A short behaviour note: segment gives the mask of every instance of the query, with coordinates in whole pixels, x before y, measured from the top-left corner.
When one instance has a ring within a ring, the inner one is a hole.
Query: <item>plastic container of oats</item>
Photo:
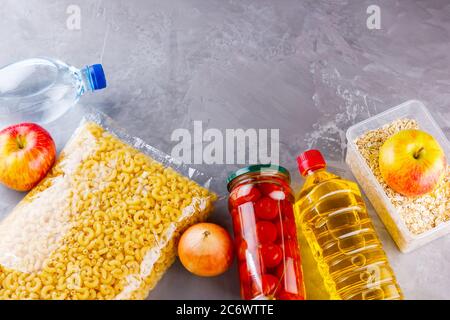
[[[379,171],[378,162],[379,149],[387,138],[399,131],[405,129],[419,129],[429,133],[439,142],[446,154],[447,159],[450,159],[450,144],[445,135],[422,102],[415,100],[410,100],[384,112],[350,127],[346,132],[347,142],[347,149],[346,162],[350,168],[395,242],[402,252],[410,252],[438,238],[450,233],[450,168],[448,164],[444,178],[432,193],[416,198],[408,198],[397,193],[387,186],[383,180]]]

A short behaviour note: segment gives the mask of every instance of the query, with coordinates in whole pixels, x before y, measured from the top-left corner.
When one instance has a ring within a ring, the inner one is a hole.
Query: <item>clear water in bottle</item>
[[[62,115],[71,107],[76,104],[84,93],[106,88],[106,81],[102,66],[98,64],[89,66],[79,69],[68,65],[58,60],[42,58],[33,58],[8,65],[0,69],[0,126],[5,126],[23,122],[32,122],[42,124],[49,123]]]

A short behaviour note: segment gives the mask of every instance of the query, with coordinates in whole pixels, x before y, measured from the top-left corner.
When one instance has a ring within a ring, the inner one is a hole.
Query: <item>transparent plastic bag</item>
[[[207,189],[211,179],[196,170],[189,168],[145,143],[141,139],[129,136],[104,115],[90,112],[84,119],[61,153],[57,162],[45,179],[28,194],[0,224],[0,299],[144,299],[176,258],[176,244],[180,235],[188,226],[205,219],[212,210],[216,195]]]

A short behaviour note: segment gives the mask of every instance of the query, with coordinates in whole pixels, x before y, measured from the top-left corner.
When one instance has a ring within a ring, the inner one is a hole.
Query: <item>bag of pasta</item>
[[[189,226],[206,218],[211,211],[216,196],[204,186],[211,180],[195,170],[187,168],[148,145],[138,138],[131,137],[118,128],[106,117],[98,114],[91,114],[85,118],[61,153],[57,162],[46,178],[28,194],[0,224],[0,299],[144,299],[175,260],[177,242],[180,234]]]

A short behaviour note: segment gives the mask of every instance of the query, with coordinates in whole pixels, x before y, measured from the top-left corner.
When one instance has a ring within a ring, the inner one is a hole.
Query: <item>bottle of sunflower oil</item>
[[[326,288],[332,299],[352,300],[396,300],[403,299],[402,293],[382,246],[369,217],[359,189],[356,183],[345,180],[331,173],[326,171],[326,163],[321,153],[316,150],[310,150],[301,154],[297,159],[300,173],[306,180],[295,204],[295,212],[298,225],[306,238],[316,260]]]

